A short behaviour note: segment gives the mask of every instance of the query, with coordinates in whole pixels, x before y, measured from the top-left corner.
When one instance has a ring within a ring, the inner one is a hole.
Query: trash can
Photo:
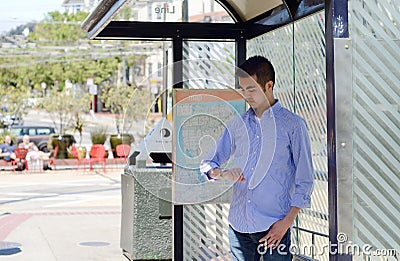
[[[155,128],[145,137],[143,144],[139,145],[137,150],[129,156],[128,162],[133,162],[136,164],[126,166],[121,178],[122,192],[121,238],[120,243],[124,255],[130,260],[172,260],[172,223],[171,184],[172,169],[168,161],[171,150],[172,137],[165,135],[165,128],[171,129],[170,125],[166,127],[164,122],[161,124],[156,124]],[[149,159],[156,163],[156,166],[148,166]],[[149,142],[157,138],[158,142]],[[160,162],[161,158],[165,162]],[[162,152],[166,155],[161,156]]]

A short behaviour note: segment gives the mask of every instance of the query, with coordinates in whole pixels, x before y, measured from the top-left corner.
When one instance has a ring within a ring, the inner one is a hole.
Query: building
[[[101,0],[64,0],[61,6],[65,8],[65,12],[70,13],[75,13],[80,11],[87,12],[91,11],[100,1]]]

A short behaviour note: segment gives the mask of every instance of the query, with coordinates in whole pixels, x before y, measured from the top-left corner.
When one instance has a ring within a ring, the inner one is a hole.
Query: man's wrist
[[[283,221],[290,225],[293,224],[294,221],[296,217],[300,210],[300,208],[292,206],[289,211],[287,215],[284,217]]]
[[[215,179],[219,179],[222,178],[222,170],[218,168],[213,168],[215,169],[211,169],[208,173],[208,176],[211,178]]]

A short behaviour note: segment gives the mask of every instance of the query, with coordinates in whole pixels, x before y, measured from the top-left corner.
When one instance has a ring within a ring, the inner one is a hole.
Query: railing
[[[312,234],[311,235],[311,245],[314,246],[315,246],[315,236],[319,236],[329,238],[329,235],[314,231],[310,230],[295,226],[293,226],[293,229],[298,229],[296,230],[301,231]],[[311,259],[304,256],[299,255],[295,260],[315,260],[315,256],[314,247],[311,248],[312,252],[311,255]],[[301,258],[298,258],[299,257]]]

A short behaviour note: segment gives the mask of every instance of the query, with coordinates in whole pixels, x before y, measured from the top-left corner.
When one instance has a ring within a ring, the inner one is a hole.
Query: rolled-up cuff
[[[203,175],[207,176],[208,180],[215,180],[212,178],[208,175],[211,170],[215,168],[217,168],[219,167],[215,164],[209,163],[205,163],[207,164],[202,164],[201,163],[200,170]]]
[[[297,207],[301,209],[304,208],[310,208],[311,206],[311,198],[309,196],[301,195],[295,195],[294,194],[293,199],[291,203],[291,206]]]

